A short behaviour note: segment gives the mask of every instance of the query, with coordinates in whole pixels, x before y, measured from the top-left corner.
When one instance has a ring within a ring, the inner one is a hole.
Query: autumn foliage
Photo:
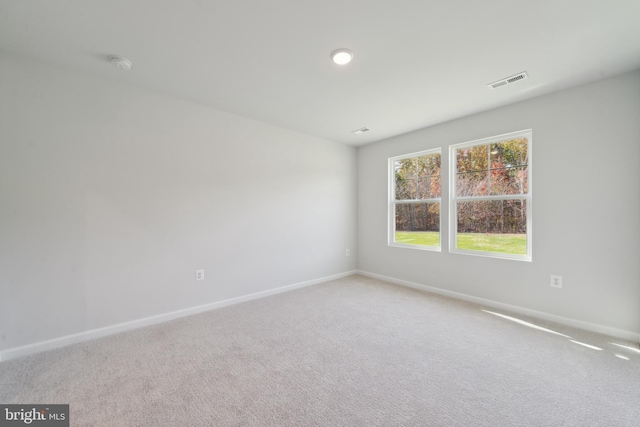
[[[477,233],[526,233],[526,198],[518,198],[517,195],[525,195],[529,192],[528,153],[528,138],[517,138],[494,143],[460,148],[455,151],[456,160],[455,185],[458,232]],[[430,154],[395,161],[395,192],[396,206],[396,231],[439,231],[440,223],[440,199],[442,190],[440,154]]]

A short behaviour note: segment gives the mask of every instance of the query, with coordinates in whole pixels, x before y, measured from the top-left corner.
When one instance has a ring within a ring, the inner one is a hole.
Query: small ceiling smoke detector
[[[361,134],[370,131],[370,129],[366,127],[365,127],[352,131],[353,134]]]
[[[494,89],[507,85],[512,84],[521,80],[528,78],[528,76],[526,72],[521,72],[521,73],[505,78],[487,85],[490,89]]]
[[[354,53],[348,49],[342,48],[336,50],[332,52],[330,56],[334,63],[341,65],[345,65],[349,63],[354,58]]]
[[[118,57],[113,56],[115,57],[110,57],[110,61],[114,66],[115,67],[121,70],[128,71],[132,68],[132,62],[126,58]]]

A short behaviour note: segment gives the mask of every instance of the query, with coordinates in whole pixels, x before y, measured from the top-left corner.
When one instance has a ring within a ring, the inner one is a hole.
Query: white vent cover
[[[526,72],[521,72],[521,73],[505,78],[487,85],[490,89],[494,89],[520,81],[525,79],[529,77],[528,76]]]
[[[370,129],[366,127],[365,127],[352,131],[353,134],[361,134],[370,131]]]

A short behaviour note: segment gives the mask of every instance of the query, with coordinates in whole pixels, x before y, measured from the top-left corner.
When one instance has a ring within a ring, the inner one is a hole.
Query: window
[[[389,245],[394,246],[440,251],[440,212],[441,190],[441,149],[430,150],[389,159],[390,192],[389,213]]]
[[[503,258],[531,261],[531,160],[532,130],[528,130],[450,146],[450,216],[450,252],[489,256]]]

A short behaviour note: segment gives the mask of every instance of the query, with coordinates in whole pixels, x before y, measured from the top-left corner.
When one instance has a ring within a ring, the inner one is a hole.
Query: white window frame
[[[436,154],[440,155],[441,166],[440,175],[441,183],[443,182],[442,177],[442,148],[431,149],[404,155],[388,158],[389,193],[388,214],[388,246],[431,251],[441,252],[442,244],[442,190],[440,197],[436,198],[409,200],[405,200],[401,201],[395,200],[395,192],[396,188],[395,177],[395,162],[399,160]],[[424,203],[438,203],[440,208],[439,217],[439,242],[438,246],[431,246],[403,243],[395,241],[395,227],[396,223],[395,216],[395,208],[397,204],[421,204]]]
[[[466,142],[449,146],[449,251],[453,253],[525,261],[532,262],[532,196],[533,192],[532,155],[532,128],[520,131],[514,132]],[[481,145],[487,145],[519,137],[526,137],[528,141],[527,145],[528,165],[528,194],[502,195],[472,196],[460,197],[456,195],[457,181],[457,158],[456,153],[458,149]],[[460,249],[457,248],[457,203],[463,201],[490,201],[493,200],[526,200],[526,254],[522,255]]]

